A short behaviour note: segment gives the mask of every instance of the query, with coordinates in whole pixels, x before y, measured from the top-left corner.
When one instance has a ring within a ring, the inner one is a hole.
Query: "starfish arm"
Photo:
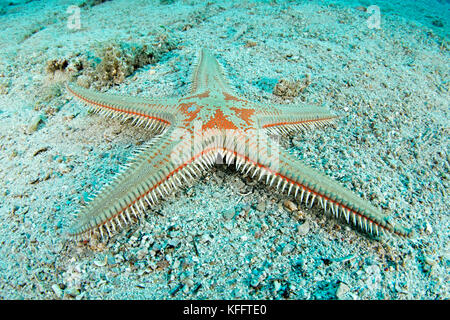
[[[242,170],[251,175],[263,179],[270,185],[274,185],[283,192],[294,193],[295,197],[301,202],[305,201],[307,205],[312,206],[315,200],[322,205],[325,212],[331,212],[337,217],[344,217],[346,222],[357,226],[369,233],[378,235],[379,233],[388,232],[399,236],[406,237],[411,235],[411,231],[393,222],[378,209],[335,181],[306,165],[286,152],[282,151],[268,139],[258,139],[258,151],[253,150],[252,143],[248,143],[250,152],[244,153],[240,150],[228,150],[227,153],[234,154],[237,163],[247,163],[241,166]]]
[[[134,118],[134,123],[155,129],[159,131],[171,125],[176,118],[175,108],[178,98],[157,98],[135,97],[113,94],[103,93],[81,87],[73,83],[67,83],[67,89],[71,94],[91,107],[95,111],[111,117],[119,116],[125,119]]]
[[[102,238],[111,236],[117,230],[133,222],[141,216],[147,207],[151,207],[187,182],[199,176],[214,163],[215,158],[211,155],[216,152],[215,148],[197,148],[197,152],[192,151],[190,141],[183,143],[183,134],[177,133],[175,128],[171,127],[161,135],[145,146],[126,167],[111,183],[107,185],[82,209],[76,222],[68,231],[69,236],[78,240],[90,240],[91,237]],[[184,150],[184,156],[180,157],[181,152],[180,148]]]
[[[338,117],[331,113],[327,108],[307,106],[289,106],[275,105],[268,109],[265,107],[260,107],[256,117],[259,128],[266,129],[272,133],[283,134],[287,134],[304,129],[320,127],[332,123]]]
[[[234,94],[234,91],[227,80],[226,73],[221,64],[216,59],[212,53],[208,50],[203,48],[199,53],[197,57],[197,61],[194,64],[194,68],[191,77],[191,84],[189,90],[190,94],[193,95],[207,91],[215,90],[219,92],[224,91]]]

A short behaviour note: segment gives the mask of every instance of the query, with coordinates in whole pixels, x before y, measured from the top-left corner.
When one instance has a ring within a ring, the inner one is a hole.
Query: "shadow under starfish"
[[[324,126],[334,121],[335,117],[327,109],[318,107],[269,105],[249,101],[236,95],[226,80],[221,66],[208,50],[202,49],[193,73],[190,91],[187,96],[162,98],[133,97],[101,93],[70,84],[66,86],[70,93],[92,107],[94,111],[113,117],[134,118],[133,123],[155,131],[160,134],[146,144],[122,172],[81,210],[79,218],[69,231],[69,235],[78,240],[88,240],[94,237],[108,238],[119,229],[135,221],[150,207],[190,180],[197,178],[215,163],[218,156],[223,157],[227,164],[235,163],[238,170],[270,185],[274,185],[282,192],[292,193],[294,197],[310,206],[317,200],[326,212],[331,212],[334,216],[358,227],[368,233],[376,235],[386,232],[405,237],[412,232],[393,222],[378,209],[328,177],[307,166],[284,150],[280,150],[274,140],[267,137],[267,133],[287,135],[300,130]]]

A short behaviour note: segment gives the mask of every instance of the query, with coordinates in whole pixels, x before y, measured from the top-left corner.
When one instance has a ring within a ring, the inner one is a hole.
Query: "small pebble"
[[[51,288],[52,288],[54,292],[57,297],[61,297],[63,296],[63,292],[58,284],[53,284]]]
[[[36,116],[30,121],[30,122],[28,126],[28,133],[30,134],[38,130],[39,125],[43,120],[42,116],[40,114]]]
[[[281,285],[278,281],[274,281],[274,291],[277,292],[281,289]]]
[[[75,298],[76,300],[80,300],[84,298],[85,294],[85,292],[82,292],[82,293],[76,296]]]
[[[288,243],[289,244],[285,245],[282,251],[282,255],[286,255],[291,253],[294,249],[294,246],[292,244]]]
[[[257,210],[260,212],[265,212],[266,208],[266,201],[262,200],[260,201],[259,201],[256,207],[256,211]]]
[[[167,243],[168,246],[175,248],[180,244],[180,240],[178,239],[169,239]]]
[[[188,289],[189,288],[192,287],[194,284],[193,280],[189,278],[186,278],[184,281],[184,283]]]
[[[300,236],[304,236],[308,234],[310,227],[309,223],[310,222],[306,221],[302,224],[297,226],[297,232]]]
[[[425,255],[424,258],[424,262],[429,265],[432,266],[436,264],[436,260],[430,257]]]
[[[298,208],[296,204],[289,200],[285,200],[283,203],[284,207],[290,212],[293,212],[298,210]]]
[[[234,217],[235,213],[235,211],[234,207],[230,207],[232,208],[229,208],[223,211],[223,216],[225,220],[230,220]]]
[[[250,283],[250,286],[255,287],[257,287],[259,284],[259,279],[257,278],[253,278]]]
[[[246,48],[255,47],[257,44],[257,42],[253,41],[247,41],[245,45]]]
[[[346,299],[346,295],[350,290],[350,289],[345,283],[341,282],[339,285],[338,290],[337,288],[336,295],[337,299],[341,300]]]
[[[65,290],[65,294],[71,297],[75,297],[79,295],[80,293],[80,291],[78,289],[74,288],[67,288],[69,289]]]
[[[206,243],[211,241],[211,239],[210,235],[205,233],[205,235],[204,233],[200,239],[200,243]]]
[[[77,78],[77,84],[82,87],[87,88],[89,88],[91,84],[91,80],[88,76],[82,75]]]
[[[137,254],[137,259],[140,260],[144,259],[147,255],[148,253],[146,249],[142,249],[138,251]]]
[[[433,229],[431,225],[430,225],[427,221],[425,230],[427,234],[431,234],[433,233]]]
[[[107,264],[107,260],[105,256],[105,259],[102,261],[95,260],[93,263],[95,265],[99,267],[103,267]]]
[[[234,229],[233,223],[232,221],[229,221],[225,222],[223,226],[225,230],[230,231]]]

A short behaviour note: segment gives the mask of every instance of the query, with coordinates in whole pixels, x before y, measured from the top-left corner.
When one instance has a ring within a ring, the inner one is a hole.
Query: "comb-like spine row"
[[[319,128],[329,125],[334,123],[334,118],[325,118],[323,119],[313,120],[291,121],[282,121],[275,123],[266,124],[262,124],[262,128],[266,129],[270,134],[288,135],[295,131],[301,131]]]
[[[166,128],[172,124],[164,118],[170,118],[170,116],[166,115],[164,111],[153,112],[149,113],[143,113],[138,111],[121,109],[120,107],[113,102],[106,103],[102,102],[95,98],[81,92],[79,92],[67,85],[67,90],[74,96],[88,105],[88,110],[95,114],[99,114],[106,117],[114,119],[114,118],[118,118],[123,121],[130,119],[132,119],[132,125],[141,126],[156,132],[161,132]],[[160,104],[143,104],[154,109],[161,110],[167,106]],[[130,102],[130,106],[138,104],[135,102]]]
[[[402,237],[406,237],[410,236],[410,231],[401,227],[395,226],[387,221],[378,219],[352,208],[350,204],[341,202],[338,200],[324,194],[319,193],[312,188],[295,181],[260,164],[249,159],[249,158],[238,153],[233,150],[224,149],[222,152],[226,158],[226,162],[229,166],[234,160],[237,169],[243,173],[251,175],[251,177],[258,177],[258,182],[265,176],[265,181],[269,186],[273,186],[289,195],[293,194],[295,199],[311,208],[315,202],[320,204],[325,213],[331,214],[337,219],[344,219],[348,224],[352,224],[368,234],[376,235],[392,233]]]
[[[201,152],[170,172],[161,173],[161,178],[158,182],[144,190],[129,204],[119,210],[113,215],[99,222],[93,227],[86,223],[85,226],[69,232],[69,235],[75,239],[84,241],[89,240],[94,236],[102,239],[102,241],[112,236],[118,231],[135,221],[140,219],[147,209],[152,207],[157,204],[160,200],[171,194],[172,192],[202,175],[204,171],[211,167],[215,161],[216,148],[209,148]],[[114,181],[104,188],[106,189],[110,188]],[[108,193],[102,190],[103,195]],[[116,179],[120,178],[120,173]]]

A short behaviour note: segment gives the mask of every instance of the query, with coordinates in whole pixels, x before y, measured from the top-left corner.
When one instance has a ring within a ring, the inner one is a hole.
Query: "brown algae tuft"
[[[158,36],[154,44],[149,44],[115,42],[106,44],[99,48],[97,56],[88,60],[94,61],[90,63],[86,63],[87,67],[83,70],[82,75],[79,79],[83,87],[88,87],[92,85],[97,89],[106,88],[122,83],[127,77],[140,68],[146,65],[156,63],[162,59],[163,55],[177,48],[177,41],[165,33]]]

